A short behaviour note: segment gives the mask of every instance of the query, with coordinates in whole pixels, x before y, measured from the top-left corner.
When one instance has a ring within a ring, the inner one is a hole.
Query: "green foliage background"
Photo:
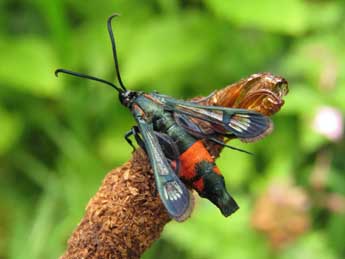
[[[120,106],[115,92],[94,82],[62,76],[55,79],[53,72],[58,67],[68,68],[110,80],[114,79],[114,69],[106,25],[106,18],[115,11],[122,15],[114,24],[122,75],[128,88],[149,91],[158,90],[163,93],[182,98],[204,95],[256,72],[267,71],[283,76],[289,81],[290,91],[283,109],[274,118],[275,132],[260,143],[245,145],[236,141],[231,144],[257,153],[254,158],[226,149],[217,163],[225,176],[228,187],[241,206],[240,210],[229,218],[223,218],[218,210],[207,201],[200,200],[192,218],[183,224],[169,223],[161,239],[145,254],[143,258],[257,258],[301,258],[326,259],[345,258],[345,216],[317,207],[311,209],[312,229],[287,247],[274,253],[265,236],[255,231],[249,222],[255,199],[276,179],[292,178],[301,187],[308,188],[308,178],[315,164],[315,156],[325,149],[331,157],[327,190],[345,195],[345,140],[331,141],[313,130],[312,121],[319,107],[326,105],[345,111],[345,10],[344,1],[263,0],[259,1],[240,0],[150,0],[146,1],[124,0],[83,1],[79,0],[1,0],[0,6],[0,254],[0,258],[19,259],[57,258],[65,248],[68,237],[83,215],[85,206],[99,186],[106,172],[128,160],[132,151],[123,139],[123,134],[135,123],[128,111]]]

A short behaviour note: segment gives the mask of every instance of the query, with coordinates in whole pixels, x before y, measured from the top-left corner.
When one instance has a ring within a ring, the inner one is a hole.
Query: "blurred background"
[[[122,15],[114,23],[122,76],[128,88],[149,91],[155,90],[179,98],[190,98],[197,95],[204,95],[258,72],[269,72],[285,77],[289,82],[290,91],[282,110],[274,116],[275,130],[272,135],[255,144],[243,144],[236,140],[232,145],[254,152],[255,157],[225,149],[217,162],[225,177],[229,190],[242,208],[229,218],[224,218],[215,206],[208,201],[199,199],[193,215],[185,224],[172,222],[167,225],[160,240],[147,251],[143,258],[234,258],[238,259],[293,258],[333,259],[345,257],[345,149],[344,136],[345,86],[345,6],[343,1],[309,0],[264,0],[258,1],[240,0],[150,0],[146,1],[124,0],[83,1],[79,0],[1,0],[0,5],[0,259],[56,258],[64,252],[67,239],[82,217],[87,202],[97,190],[106,173],[131,158],[131,150],[122,136],[135,123],[130,113],[120,105],[116,92],[97,83],[62,75],[57,79],[52,72],[59,67],[71,69],[110,80],[115,79],[113,62],[106,26],[106,18],[115,11]]]

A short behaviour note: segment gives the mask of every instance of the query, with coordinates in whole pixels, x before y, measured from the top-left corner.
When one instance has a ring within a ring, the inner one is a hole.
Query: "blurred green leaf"
[[[168,239],[183,248],[196,258],[236,258],[240,259],[251,258],[268,258],[269,253],[264,241],[250,227],[250,215],[249,202],[245,200],[237,195],[238,202],[241,208],[229,218],[224,218],[215,206],[204,200],[197,200],[196,208],[191,219],[182,224],[174,223],[169,224],[165,229],[164,238]]]
[[[341,19],[342,11],[342,5],[341,1],[307,1],[308,8],[306,10],[308,21],[309,27],[317,31],[323,30],[328,28],[332,26],[337,26]]]
[[[323,233],[314,232],[307,235],[301,238],[296,245],[291,247],[284,252],[283,251],[282,255],[278,258],[283,259],[293,258],[298,259],[335,259],[337,258],[328,244]]]
[[[173,75],[179,71],[184,70],[196,64],[203,58],[203,54],[209,45],[210,41],[202,35],[203,27],[207,25],[200,15],[192,13],[188,13],[179,18],[172,16],[159,19],[159,22],[153,20],[145,26],[138,27],[136,34],[132,41],[137,43],[127,55],[127,62],[125,63],[124,70],[129,85],[133,85],[145,82],[150,82],[152,78],[158,75],[164,76],[169,73]]]
[[[125,137],[108,135],[109,136],[105,136],[100,140],[99,147],[99,151],[104,159],[109,162],[118,161],[125,161],[129,159],[130,157],[131,152],[133,151],[131,146],[127,143],[124,138]],[[119,152],[119,150],[121,150],[124,152]]]
[[[0,155],[4,153],[10,149],[11,147],[15,146],[19,138],[23,128],[23,126],[21,123],[20,119],[17,115],[10,113],[6,111],[0,107],[0,133],[1,131],[0,138]]]
[[[285,98],[287,105],[284,106],[281,112],[290,114],[311,115],[315,114],[317,108],[324,104],[327,99],[323,96],[322,96],[310,86],[308,85],[301,85],[293,81],[290,89],[295,94],[289,95]]]
[[[232,150],[225,149],[222,153],[220,158],[216,161],[219,168],[224,176],[227,183],[228,188],[235,188],[240,186],[248,181],[253,174],[255,174],[252,162],[255,158],[252,156]],[[228,144],[247,150],[247,148],[245,145],[236,143],[235,142],[231,142]]]
[[[24,37],[26,38],[6,39],[5,42],[3,37],[0,41],[0,53],[2,64],[0,67],[0,79],[4,87],[13,87],[23,92],[28,92],[34,95],[43,96],[55,97],[60,94],[62,89],[60,84],[61,82],[55,78],[54,71],[57,67],[57,61],[53,50],[47,41],[34,37]]]
[[[256,1],[244,0],[232,0],[228,1],[216,0],[206,0],[207,5],[219,16],[223,17],[240,26],[246,26],[271,31],[290,34],[299,34],[305,31],[307,27],[306,15],[307,15],[305,2],[300,0],[285,0],[281,1],[267,0]]]
[[[330,247],[334,248],[342,254],[345,252],[345,249],[343,241],[345,237],[345,219],[344,215],[340,214],[333,214],[330,219],[330,223],[327,229],[329,236],[329,242],[328,242]]]

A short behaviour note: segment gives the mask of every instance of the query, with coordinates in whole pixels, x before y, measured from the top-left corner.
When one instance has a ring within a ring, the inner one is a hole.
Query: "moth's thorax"
[[[147,94],[142,94],[135,99],[135,103],[144,111],[144,116],[147,123],[152,123],[154,130],[169,135],[172,139],[177,145],[180,152],[183,152],[191,146],[197,140],[189,134],[181,127],[177,124],[174,118],[173,111],[167,109],[155,95]]]
[[[143,94],[138,95],[134,102],[143,110],[145,111],[145,115],[147,116],[146,121],[150,121],[151,123],[151,118],[160,116],[164,113],[163,108],[159,103],[156,103],[154,99],[149,97],[151,96],[149,94],[145,94],[141,93]]]

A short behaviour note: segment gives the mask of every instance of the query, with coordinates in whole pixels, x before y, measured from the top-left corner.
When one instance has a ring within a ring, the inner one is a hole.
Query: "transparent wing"
[[[191,213],[193,205],[191,193],[178,177],[170,165],[161,148],[158,140],[151,126],[145,122],[146,121],[139,116],[135,116],[137,121],[139,129],[144,141],[146,150],[148,156],[154,173],[156,185],[161,199],[170,216],[177,221],[184,221]]]
[[[206,136],[214,134],[222,134],[224,135],[231,134],[246,142],[251,142],[262,138],[271,132],[273,128],[273,124],[270,118],[257,112],[245,109],[230,108],[215,106],[208,106],[186,101],[177,100],[165,96],[159,95],[160,101],[169,109],[173,111],[178,115],[175,117],[178,123],[194,135]]]

